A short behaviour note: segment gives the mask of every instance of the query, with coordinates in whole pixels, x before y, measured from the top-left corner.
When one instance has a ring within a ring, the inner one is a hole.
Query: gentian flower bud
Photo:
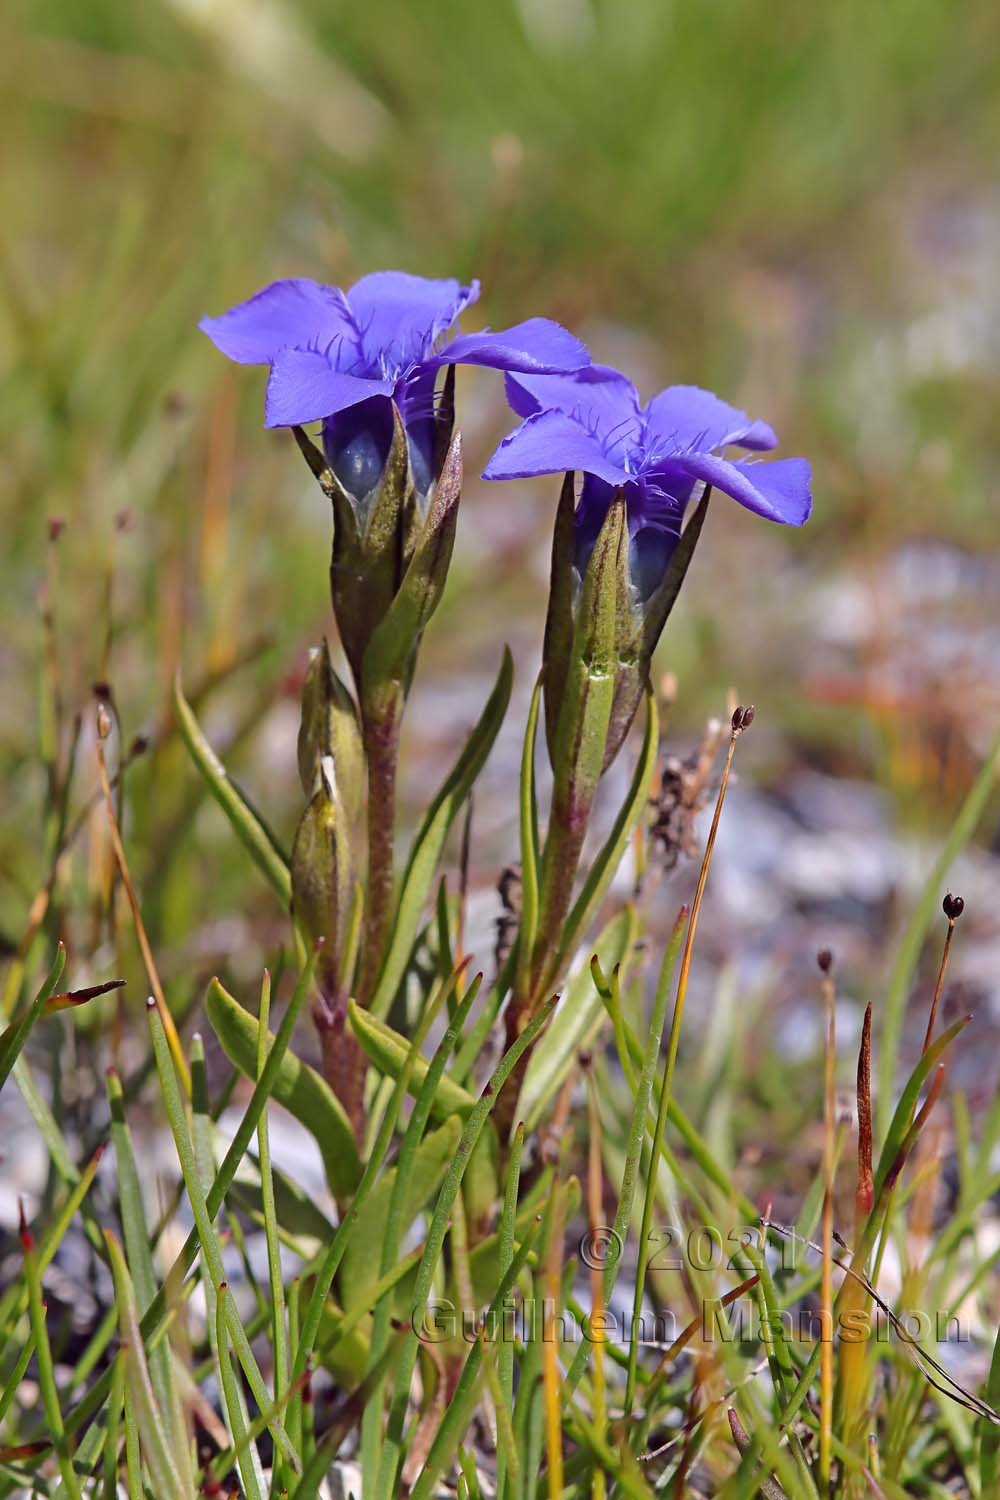
[[[365,653],[411,573],[409,602],[379,641],[378,668],[407,688],[420,633],[439,599],[450,558],[461,485],[460,447],[453,431],[453,369],[459,363],[534,374],[577,369],[589,361],[585,347],[564,329],[545,319],[530,319],[504,331],[447,336],[460,314],[478,298],[480,287],[386,271],[365,276],[347,292],[300,278],[277,282],[220,317],[203,319],[200,326],[224,353],[239,363],[267,364],[270,369],[265,407],[266,425],[300,427],[321,421],[323,456],[297,431],[301,447],[333,503],[335,530],[331,583],[336,617],[364,707],[373,673],[365,669]],[[442,370],[449,371],[441,391],[437,381]],[[388,650],[387,633],[397,638]]]
[[[336,964],[340,929],[348,910],[351,886],[349,838],[333,758],[325,754],[320,761],[318,785],[301,818],[294,840],[291,859],[292,911],[305,937],[312,942],[322,939],[325,945],[321,968]],[[324,983],[323,988],[329,993],[335,989],[335,983]]]
[[[356,708],[351,694],[334,669],[328,645],[325,639],[321,646],[311,650],[303,687],[301,716],[297,747],[300,780],[306,797],[311,799],[319,788],[321,760],[325,757],[332,758],[339,793],[343,801],[349,826],[353,827],[360,814],[364,775],[364,756]]]
[[[648,682],[652,655],[684,579],[703,522],[711,488],[720,489],[757,514],[781,524],[802,525],[811,511],[810,472],[807,461],[796,458],[761,464],[719,456],[730,444],[761,452],[777,446],[774,430],[695,386],[669,387],[643,405],[633,384],[612,368],[590,365],[570,375],[507,374],[508,402],[523,420],[492,456],[484,474],[487,479],[522,478],[567,471],[554,539],[552,580],[545,646],[546,726],[551,758],[555,747],[568,648],[589,556],[618,498],[625,502],[628,542],[625,576],[617,598],[615,689],[604,762],[606,767],[619,751]],[[573,486],[574,470],[584,475],[578,501]],[[696,496],[700,502],[685,527],[685,513]]]

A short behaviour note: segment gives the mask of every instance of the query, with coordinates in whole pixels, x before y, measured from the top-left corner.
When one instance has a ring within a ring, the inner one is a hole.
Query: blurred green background
[[[370,0],[364,5],[303,0],[8,0],[1,18],[0,350],[4,551],[0,763],[7,795],[0,833],[0,938],[16,944],[52,848],[45,779],[66,774],[75,713],[82,713],[74,810],[95,783],[91,684],[112,683],[125,745],[140,731],[154,740],[129,777],[125,831],[167,980],[187,997],[222,956],[249,975],[284,925],[170,736],[169,686],[178,667],[212,737],[287,839],[296,818],[295,693],[307,646],[328,629],[325,568],[329,518],[286,434],[262,431],[263,372],[230,368],[194,326],[279,275],[309,274],[341,285],[378,266],[483,279],[484,297],[466,327],[546,313],[580,331],[597,357],[626,366],[647,393],[672,380],[702,383],[777,426],[784,454],[805,453],[815,466],[816,516],[801,534],[772,528],[718,498],[662,656],[679,678],[676,733],[694,729],[733,687],[763,708],[753,754],[762,782],[800,763],[879,781],[897,802],[899,818],[934,834],[949,818],[992,731],[1000,701],[997,526],[1000,186],[1000,11],[992,0],[915,0],[807,6],[783,0]],[[477,712],[503,638],[515,644],[522,704],[537,665],[555,483],[490,488],[476,475],[509,421],[495,376],[462,372],[460,396],[470,462],[452,588],[429,636],[409,724],[410,803],[424,797]],[[97,819],[63,862],[55,916],[101,973],[109,961],[108,850]],[[495,802],[476,879],[487,887],[514,846],[510,770],[519,725],[493,773]]]

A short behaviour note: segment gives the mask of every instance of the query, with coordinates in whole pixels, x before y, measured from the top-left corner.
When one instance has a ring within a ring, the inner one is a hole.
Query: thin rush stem
[[[667,1047],[667,1062],[660,1088],[660,1103],[657,1110],[657,1133],[654,1137],[639,1239],[639,1262],[636,1267],[636,1293],[633,1304],[633,1336],[628,1343],[628,1376],[625,1385],[625,1415],[631,1413],[636,1395],[636,1379],[639,1366],[639,1328],[642,1317],[642,1302],[651,1251],[652,1207],[657,1196],[657,1176],[660,1171],[660,1154],[666,1129],[681,1030],[697,927],[721,818],[738,738],[753,722],[754,710],[752,706],[735,710],[714,813],[691,906],[691,914],[685,939]]]
[[[173,1060],[186,1094],[190,1098],[191,1088],[190,1073],[177,1030],[168,1006],[145,928],[122,841],[104,754],[104,742],[110,727],[106,711],[101,704],[98,710],[97,758],[99,774],[113,850],[130,909],[137,940],[151,990],[168,1042]]]
[[[723,768],[716,804],[688,921],[668,1041],[667,1058],[661,1087],[639,1239],[633,1312],[632,1335],[629,1345],[625,1406],[626,1417],[630,1414],[634,1404],[638,1356],[638,1339],[645,1280],[650,1255],[652,1214],[663,1138],[667,1121],[695,936],[737,741],[754,717],[753,706],[734,710],[730,739]]]
[[[836,1112],[835,1081],[836,1047],[835,996],[830,955],[826,951],[818,958],[823,976],[821,990],[826,1022],[824,1085],[823,1198],[822,1221],[821,1300],[820,1417],[819,1479],[821,1492],[828,1493],[830,1480],[833,1409],[833,1199]]]
[[[593,1422],[595,1430],[603,1440],[607,1439],[607,1405],[605,1367],[603,1269],[596,1257],[590,1271],[591,1309],[591,1331],[593,1339]],[[601,1116],[595,1076],[592,1066],[587,1073],[588,1128],[589,1132],[587,1175],[587,1205],[590,1232],[595,1244],[602,1221],[603,1185]],[[591,1488],[591,1500],[604,1500],[607,1492],[606,1479],[603,1469],[595,1468]]]
[[[925,1054],[930,1046],[947,968],[956,922],[964,907],[964,903],[960,897],[954,897],[949,893],[944,902],[944,908],[948,921],[948,925],[921,1052],[921,1055]]]

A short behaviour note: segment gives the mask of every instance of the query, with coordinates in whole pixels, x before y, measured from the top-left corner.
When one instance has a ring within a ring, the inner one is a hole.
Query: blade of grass
[[[250,1438],[243,1403],[243,1398],[234,1373],[229,1346],[228,1326],[230,1321],[228,1314],[231,1303],[227,1283],[223,1281],[217,1286],[216,1319],[217,1356],[223,1399],[228,1423],[237,1457],[237,1463],[247,1500],[264,1500],[259,1478],[259,1460]],[[275,1413],[274,1422],[279,1421]]]
[[[437,1482],[468,1429],[476,1395],[476,1386],[482,1362],[482,1344],[478,1339],[470,1351],[423,1468],[411,1492],[410,1500],[428,1500],[435,1494]],[[503,1306],[528,1258],[537,1235],[540,1219],[535,1219],[498,1286],[484,1318],[484,1330],[494,1330]]]
[[[117,1182],[126,1256],[130,1270],[140,1317],[147,1312],[156,1297],[157,1281],[145,1218],[145,1210],[130,1134],[125,1116],[121,1082],[113,1068],[106,1077],[111,1117],[111,1133],[115,1154]],[[169,1344],[164,1340],[148,1353],[149,1369],[154,1395],[169,1424],[168,1439],[172,1445],[186,1442],[187,1438],[172,1378]]]
[[[682,906],[675,921],[662,961],[652,1008],[640,1075],[630,1119],[625,1162],[610,1242],[613,1252],[606,1256],[603,1269],[602,1288],[604,1304],[608,1306],[615,1286],[623,1247],[630,1228],[641,1164],[642,1148],[656,1066],[659,1056],[671,985],[688,916],[687,906]],[[585,1369],[589,1354],[587,1342],[582,1342],[575,1354],[564,1380],[564,1391],[568,1397],[573,1393]],[[617,994],[617,976],[613,974],[611,984]]]
[[[639,1243],[625,1402],[626,1415],[631,1413],[635,1395],[638,1353],[638,1336],[646,1274],[649,1258],[650,1234],[662,1139],[665,1131],[696,932],[737,743],[753,719],[753,706],[746,708],[738,707],[733,713],[731,732],[712,821],[700,870],[687,926],[667,1047],[667,1057],[661,1086],[655,1135],[652,1140],[652,1156],[648,1172]]]
[[[273,889],[285,911],[289,910],[291,902],[291,881],[288,859],[272,832],[244,795],[234,784],[203,733],[188,702],[184,696],[179,675],[174,682],[174,704],[182,739],[206,785],[246,849]]]
[[[518,1122],[512,1135],[504,1183],[504,1196],[498,1228],[499,1270],[501,1277],[506,1275],[513,1261],[515,1252],[515,1236],[521,1164],[525,1135],[524,1122]],[[496,1403],[498,1428],[501,1420],[500,1411],[501,1405],[509,1422],[514,1403],[514,1342],[502,1332],[498,1365],[499,1399]],[[497,1500],[504,1500],[508,1481],[515,1498],[521,1494],[521,1478],[517,1444],[511,1427],[509,1448],[505,1441],[498,1452],[496,1486]]]
[[[206,1197],[206,1206],[210,1216],[214,1218],[231,1186],[238,1167],[253,1137],[261,1113],[274,1088],[278,1070],[288,1048],[301,1005],[312,983],[317,957],[315,950],[308,957],[268,1055],[267,1061],[209,1192]],[[110,1387],[110,1372],[106,1370],[68,1415],[66,1422],[67,1432],[73,1433],[96,1412],[107,1398]],[[165,1283],[167,1287],[177,1285],[193,1264],[200,1243],[196,1226],[190,1233],[169,1271]],[[162,1287],[142,1319],[140,1327],[143,1338],[151,1339],[162,1326],[167,1310],[166,1292]]]
[[[272,1355],[273,1359],[275,1404],[280,1408],[289,1388],[290,1377],[288,1344],[285,1314],[284,1284],[271,1162],[267,1111],[266,1107],[261,1113],[257,1128],[258,1154],[270,1294]],[[259,1016],[257,1075],[259,1081],[266,1064],[268,1048],[271,983],[270,972],[265,969],[262,982]]]
[[[183,1464],[187,1455],[170,1445],[165,1424],[157,1407],[144,1352],[134,1291],[121,1247],[111,1232],[105,1232],[119,1313],[120,1333],[125,1348],[126,1430],[130,1493],[143,1493],[133,1489],[138,1471],[138,1455],[128,1455],[130,1411],[139,1449],[145,1459],[158,1500],[189,1500],[193,1492],[193,1481],[186,1484],[179,1464]]]
[[[428,1231],[424,1254],[418,1269],[413,1298],[412,1326],[405,1335],[396,1373],[395,1390],[391,1406],[386,1442],[382,1452],[376,1496],[391,1500],[395,1490],[397,1470],[403,1447],[404,1426],[411,1382],[417,1354],[418,1336],[416,1331],[424,1317],[435,1270],[440,1257],[452,1207],[474,1147],[480,1136],[501,1089],[521,1057],[547,1022],[557,1002],[556,996],[543,1005],[501,1059],[465,1124],[454,1162],[440,1190]]]
[[[205,1265],[215,1288],[225,1281],[221,1250],[200,1178],[198,1164],[172,1062],[166,1036],[157,1006],[147,1003],[147,1012],[165,1109],[173,1137]],[[230,1300],[226,1298],[227,1322],[239,1360],[258,1406],[262,1411],[272,1404],[244,1330],[236,1316]],[[284,1458],[298,1472],[298,1458],[280,1421],[276,1420],[270,1431]]]
[[[22,1211],[20,1233],[24,1270],[28,1291],[29,1313],[38,1369],[38,1380],[45,1416],[63,1484],[70,1500],[82,1500],[62,1418],[61,1403],[55,1377],[53,1358],[47,1331],[45,1306],[42,1295],[41,1278],[33,1237],[25,1224]]]
[[[520,773],[519,794],[521,869],[521,907],[517,946],[518,953],[516,986],[518,993],[527,993],[530,980],[530,968],[537,932],[539,900],[539,858],[537,806],[534,765],[539,711],[541,700],[542,680],[539,674],[532,696],[524,736]]]
[[[117,1500],[120,1437],[122,1424],[125,1383],[125,1350],[120,1348],[114,1357],[112,1369],[112,1382],[108,1405],[108,1419],[105,1433],[102,1469],[103,1477],[103,1491],[102,1500]]]
[[[431,1060],[413,1108],[400,1148],[386,1221],[379,1271],[384,1277],[399,1255],[402,1236],[406,1228],[403,1213],[415,1157],[429,1120],[433,1101],[445,1067],[457,1044],[477,994],[482,976],[477,974],[454,1011],[444,1035]],[[390,1341],[391,1297],[385,1296],[376,1304],[371,1337],[368,1373],[373,1382],[362,1422],[362,1472],[371,1487],[377,1478],[379,1441],[381,1435],[383,1386],[373,1373]],[[447,984],[439,987],[426,1008],[415,1038],[420,1046],[442,1003],[449,997],[459,980],[459,971],[454,971]]]
[[[66,953],[64,945],[60,942],[51,968],[42,985],[31,1002],[24,1010],[20,1018],[15,1019],[0,1038],[0,1088],[2,1088],[22,1050],[34,1025],[44,1012],[46,1005],[55,992],[65,965]]]
[[[190,1095],[190,1077],[177,1029],[166,999],[144,923],[122,840],[106,765],[104,742],[110,727],[106,709],[102,703],[98,705],[97,722],[97,761],[109,832],[120,877],[128,902],[136,937],[151,990],[158,1009],[176,1067],[186,1093]]]
[[[833,1421],[833,1233],[834,1154],[836,1123],[836,1010],[831,957],[825,950],[818,959],[822,973],[821,992],[825,1016],[824,1074],[824,1098],[822,1246],[820,1308],[821,1327],[819,1487],[824,1494],[829,1493],[831,1469],[831,1440]],[[782,1405],[786,1398],[782,1391]]]

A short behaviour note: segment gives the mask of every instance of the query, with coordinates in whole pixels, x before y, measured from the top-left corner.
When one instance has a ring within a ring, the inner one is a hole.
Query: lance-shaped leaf
[[[461,435],[455,431],[435,484],[428,511],[395,596],[376,625],[365,653],[362,675],[364,697],[381,691],[384,684],[393,683],[408,687],[414,655],[425,627],[438,605],[446,580],[454,542],[463,475]]]
[[[317,1142],[332,1193],[340,1201],[349,1195],[359,1180],[361,1167],[353,1132],[344,1109],[322,1077],[311,1067],[289,1052],[281,1060],[271,1095],[309,1130]],[[228,1058],[250,1079],[257,1080],[259,1023],[214,979],[209,987],[206,1004],[209,1019]],[[268,1032],[267,1049],[274,1045],[274,1037]]]
[[[297,746],[299,772],[304,794],[311,798],[318,788],[320,779],[320,761],[324,756],[331,757],[334,764],[338,791],[347,819],[352,826],[358,821],[362,806],[365,775],[363,749],[355,704],[350,692],[333,667],[328,642],[324,639],[320,646],[311,650],[303,688],[301,718]]]
[[[409,1043],[383,1021],[350,1000],[348,1007],[349,1021],[359,1042],[374,1066],[384,1075],[396,1079],[402,1072],[410,1051]],[[442,1122],[452,1115],[466,1118],[475,1105],[475,1097],[445,1074],[438,1083],[430,1111],[432,1118]],[[430,1064],[423,1055],[418,1055],[411,1067],[407,1081],[408,1091],[415,1096],[421,1091]]]
[[[231,779],[203,733],[190,706],[184,697],[179,676],[175,679],[174,694],[175,708],[182,737],[195,764],[210,791],[246,848],[275,891],[286,911],[291,898],[291,882],[287,858],[273,833],[245,795]]]

